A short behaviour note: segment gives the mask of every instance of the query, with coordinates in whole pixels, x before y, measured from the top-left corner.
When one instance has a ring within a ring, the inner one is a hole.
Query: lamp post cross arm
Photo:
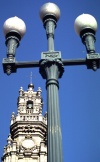
[[[44,58],[44,60],[57,61],[59,59],[60,59],[64,67],[65,66],[73,66],[82,65],[86,65],[88,69],[93,69],[94,71],[98,69],[96,68],[100,68],[100,54],[98,53],[91,54],[87,54],[86,58],[69,59],[63,59],[59,58],[59,55],[61,55],[61,53],[57,51],[53,51],[55,52],[46,52],[42,53],[42,59],[39,61],[16,61],[15,58],[11,59],[11,60],[8,58],[4,58],[2,62],[3,66],[4,73],[6,73],[8,75],[12,74],[10,73],[15,73],[18,68],[31,68],[40,67],[40,63]]]

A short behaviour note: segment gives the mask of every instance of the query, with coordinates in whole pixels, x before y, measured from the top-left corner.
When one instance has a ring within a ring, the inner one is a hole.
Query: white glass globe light
[[[26,26],[23,20],[15,16],[16,17],[12,17],[8,19],[4,22],[3,29],[5,37],[6,35],[6,34],[12,31],[15,31],[19,33],[21,37],[21,39],[24,35],[26,31]]]
[[[94,32],[98,31],[97,30],[97,21],[96,20],[92,15],[88,14],[82,14],[78,16],[75,20],[74,27],[77,34],[80,35],[80,32],[84,29],[89,28],[95,31]]]
[[[54,15],[55,16],[57,21],[59,20],[60,16],[60,9],[59,8],[56,4],[50,2],[46,3],[41,7],[40,12],[40,17],[43,22],[43,18],[48,15]]]

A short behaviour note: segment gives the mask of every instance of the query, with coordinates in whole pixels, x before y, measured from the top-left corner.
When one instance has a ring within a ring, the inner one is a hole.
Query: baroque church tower
[[[19,91],[19,95],[17,105],[18,108],[17,112],[17,116],[13,111],[11,118],[10,129],[10,134],[8,135],[7,144],[4,148],[4,154],[3,152],[2,162],[47,162],[47,143],[46,139],[47,127],[47,112],[44,116],[42,115],[43,101],[41,95],[41,91],[42,93],[40,86],[37,91],[38,92],[34,92],[34,86],[33,84],[29,84],[28,86],[28,90],[26,91],[24,91],[22,87],[21,87]]]

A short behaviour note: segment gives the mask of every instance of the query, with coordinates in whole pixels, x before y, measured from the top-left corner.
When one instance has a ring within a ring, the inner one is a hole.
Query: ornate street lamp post
[[[86,65],[88,69],[93,69],[95,72],[100,66],[100,55],[95,52],[95,48],[94,44],[96,39],[95,35],[97,28],[97,23],[94,17],[88,14],[83,14],[76,18],[75,23],[75,29],[78,34],[81,38],[83,43],[86,47],[86,49],[87,53],[86,58],[79,59],[75,59],[63,60],[61,57],[61,52],[59,51],[55,51],[54,48],[54,31],[55,29],[60,16],[60,10],[56,4],[52,3],[45,3],[41,8],[40,13],[40,17],[43,22],[44,28],[45,28],[48,42],[48,48],[47,52],[42,52],[40,61],[24,62],[17,62],[15,59],[16,48],[19,46],[19,43],[21,39],[25,33],[26,29],[25,23],[20,19],[18,17],[14,17],[9,19],[5,21],[4,26],[4,32],[6,40],[7,52],[7,58],[3,58],[3,65],[4,73],[8,73],[6,74],[9,75],[16,72],[17,68],[39,67],[40,74],[42,75],[43,79],[46,79],[47,99],[48,122],[47,138],[48,158],[48,162],[62,162],[62,148],[61,129],[60,125],[59,104],[58,94],[59,84],[58,79],[62,77],[64,70],[63,66],[82,65]]]

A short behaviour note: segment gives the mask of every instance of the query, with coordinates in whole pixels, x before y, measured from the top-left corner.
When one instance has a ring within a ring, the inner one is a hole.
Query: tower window
[[[29,109],[33,109],[33,101],[27,101],[27,108]]]

